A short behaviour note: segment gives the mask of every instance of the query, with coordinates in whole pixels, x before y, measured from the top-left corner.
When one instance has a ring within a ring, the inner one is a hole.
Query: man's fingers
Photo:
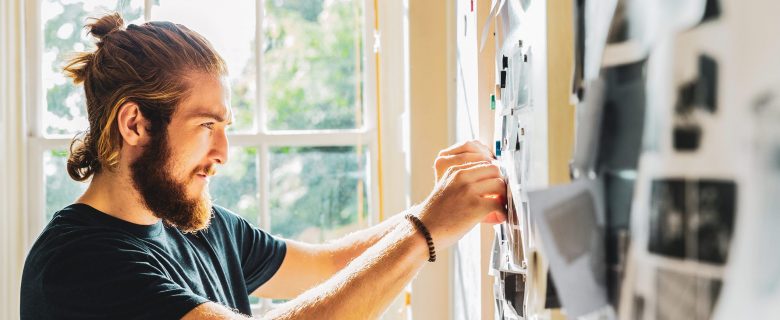
[[[491,199],[497,201],[505,201],[507,192],[506,185],[505,181],[501,178],[491,178],[489,179],[482,180],[474,183],[474,190],[482,197],[487,199]]]
[[[482,223],[494,224],[501,223],[507,220],[507,214],[504,212],[491,212],[483,218]]]
[[[507,190],[505,181],[500,178],[493,178],[476,182],[474,185],[478,194],[482,197],[481,201],[488,211],[489,213],[482,218],[482,222],[493,224],[505,221],[507,216],[506,207],[507,196],[506,195]]]
[[[497,201],[495,199],[488,203],[487,204],[488,215],[483,216],[482,221],[486,223],[499,223],[505,221],[507,217],[507,214],[504,203],[503,201]]]
[[[477,162],[472,166],[459,169],[458,168],[456,172],[452,173],[457,176],[458,181],[466,183],[472,183],[483,180],[488,179],[497,178],[501,178],[501,172],[499,167],[495,164],[488,162]]]
[[[439,156],[455,155],[456,154],[473,152],[474,153],[482,153],[490,159],[494,158],[493,154],[489,147],[486,146],[477,140],[472,140],[460,144],[454,145],[446,149],[442,150],[439,154]]]
[[[436,159],[435,164],[436,168],[447,168],[456,165],[469,163],[471,162],[488,161],[493,160],[487,156],[483,153],[475,152],[469,152],[467,153],[462,153],[453,155],[449,155],[441,156]]]
[[[463,143],[453,145],[447,148],[440,151],[438,156],[452,155],[460,153],[471,152],[483,152],[478,146],[478,141],[467,141]]]
[[[491,163],[487,161],[480,161],[478,162],[471,162],[463,164],[455,165],[449,167],[442,176],[443,177],[451,177],[457,174],[462,176],[462,173],[457,173],[461,171],[469,169],[473,167],[479,166],[483,166]]]

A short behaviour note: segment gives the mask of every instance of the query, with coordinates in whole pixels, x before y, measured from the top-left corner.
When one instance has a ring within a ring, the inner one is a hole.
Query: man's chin
[[[178,216],[179,213],[172,213],[172,216],[166,217],[161,217],[166,223],[178,229],[184,233],[194,233],[208,228],[211,222],[212,210],[211,200],[207,197],[202,197],[199,199],[190,201],[191,205],[186,216]]]

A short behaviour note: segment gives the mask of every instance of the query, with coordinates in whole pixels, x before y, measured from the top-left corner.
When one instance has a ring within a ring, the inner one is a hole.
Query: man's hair
[[[117,116],[119,107],[128,101],[138,104],[141,114],[151,122],[149,130],[154,134],[165,134],[176,106],[187,96],[193,76],[199,74],[222,76],[227,74],[227,69],[224,61],[205,38],[182,25],[166,22],[148,22],[141,25],[131,24],[124,28],[124,21],[118,13],[112,13],[99,18],[92,18],[84,27],[97,41],[95,51],[79,53],[65,65],[64,71],[76,84],[83,83],[86,96],[89,128],[82,138],[76,137],[71,144],[67,168],[69,174],[74,180],[83,181],[105,169],[114,170],[118,163],[122,139],[118,129]]]

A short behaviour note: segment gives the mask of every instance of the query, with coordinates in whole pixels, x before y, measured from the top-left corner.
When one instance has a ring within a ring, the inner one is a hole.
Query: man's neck
[[[157,223],[159,220],[141,201],[141,196],[135,188],[128,175],[117,172],[110,172],[104,171],[93,177],[87,189],[84,194],[76,200],[76,203],[81,203],[86,204],[104,213],[129,222],[142,225],[149,225]]]

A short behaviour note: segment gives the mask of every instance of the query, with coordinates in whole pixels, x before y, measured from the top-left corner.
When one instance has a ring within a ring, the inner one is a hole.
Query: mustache
[[[216,175],[217,171],[215,165],[210,165],[202,167],[195,169],[193,175],[201,174],[205,174],[207,176],[212,176]]]

